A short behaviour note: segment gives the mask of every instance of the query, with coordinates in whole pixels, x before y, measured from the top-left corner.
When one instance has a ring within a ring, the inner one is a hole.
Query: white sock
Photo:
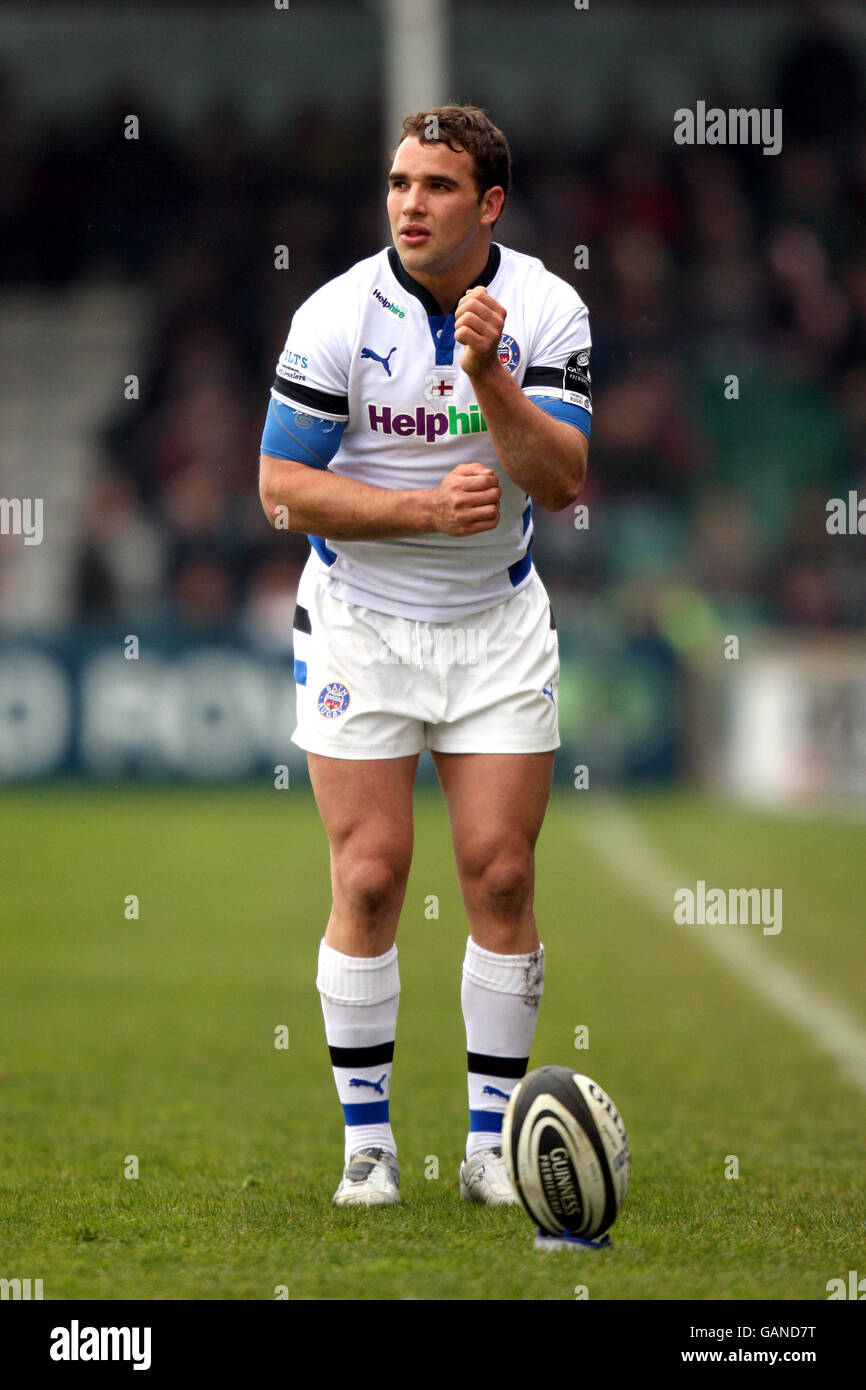
[[[390,1084],[400,989],[396,945],[382,956],[367,958],[352,957],[334,950],[321,940],[316,984],[321,996],[326,1035],[335,1081],[345,1120],[345,1162],[362,1148],[380,1148],[396,1155],[396,1146],[389,1119]]]
[[[527,1070],[544,981],[544,950],[541,944],[536,952],[514,955],[500,955],[480,947],[469,938],[464,962],[461,996],[467,1035],[468,1088],[470,1120],[466,1157],[482,1150],[500,1146],[503,1117],[511,1092]]]

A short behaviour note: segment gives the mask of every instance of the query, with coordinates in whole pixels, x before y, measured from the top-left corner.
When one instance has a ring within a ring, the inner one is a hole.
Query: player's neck
[[[437,275],[411,271],[404,267],[407,273],[420,284],[437,300],[443,313],[447,314],[452,312],[463,293],[474,285],[483,272],[490,256],[490,240],[485,244],[475,247],[470,255],[458,266],[442,275]]]

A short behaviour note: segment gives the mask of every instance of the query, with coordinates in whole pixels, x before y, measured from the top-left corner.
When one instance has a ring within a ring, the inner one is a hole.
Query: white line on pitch
[[[742,927],[709,927],[675,928],[689,933],[689,939],[703,947],[782,1016],[791,1021],[837,1061],[845,1077],[866,1094],[866,1031],[846,1007],[805,980],[794,967],[778,959],[776,939],[761,938],[761,947],[744,934]],[[638,822],[616,800],[607,798],[580,823],[580,832],[616,882],[620,883],[673,927],[674,891],[690,880],[648,840]]]

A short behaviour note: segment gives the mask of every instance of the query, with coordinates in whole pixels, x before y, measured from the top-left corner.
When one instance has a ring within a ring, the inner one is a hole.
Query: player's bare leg
[[[356,761],[308,754],[309,775],[318,807],[329,840],[333,902],[325,936],[327,945],[345,954],[362,957],[378,956],[393,947],[411,862],[413,843],[412,793],[419,757]]]
[[[381,1205],[399,1202],[399,1168],[389,1116],[390,1084],[399,996],[399,982],[395,936],[411,862],[413,839],[412,793],[418,758],[412,757],[356,761],[307,754],[311,783],[330,844],[333,903],[319,958],[318,979],[330,1055],[345,1122],[345,1170],[334,1198],[335,1205]]]
[[[551,789],[554,754],[433,754],[447,804],[461,890],[471,929],[463,970],[462,1001],[466,1026],[470,1123],[465,1160],[460,1169],[461,1196],[491,1206],[512,1205],[517,1201],[507,1178],[501,1151],[501,1125],[508,1098],[527,1068],[544,979],[544,960],[533,913],[534,853]]]
[[[534,852],[549,799],[552,782],[554,753],[529,754],[456,754],[434,753],[434,761],[447,803],[460,886],[473,940],[485,950],[505,954],[537,952],[539,942],[533,910],[534,874]]]

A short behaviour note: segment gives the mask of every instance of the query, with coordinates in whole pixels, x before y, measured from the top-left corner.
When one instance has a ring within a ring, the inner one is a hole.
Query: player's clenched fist
[[[506,317],[506,310],[479,285],[471,289],[460,299],[455,314],[455,340],[465,348],[461,357],[461,366],[464,372],[471,377],[479,375],[494,366],[498,360],[498,347]]]
[[[496,474],[480,461],[457,465],[442,481],[433,493],[433,506],[436,531],[453,536],[465,536],[496,528],[499,521],[499,505],[501,490]]]

